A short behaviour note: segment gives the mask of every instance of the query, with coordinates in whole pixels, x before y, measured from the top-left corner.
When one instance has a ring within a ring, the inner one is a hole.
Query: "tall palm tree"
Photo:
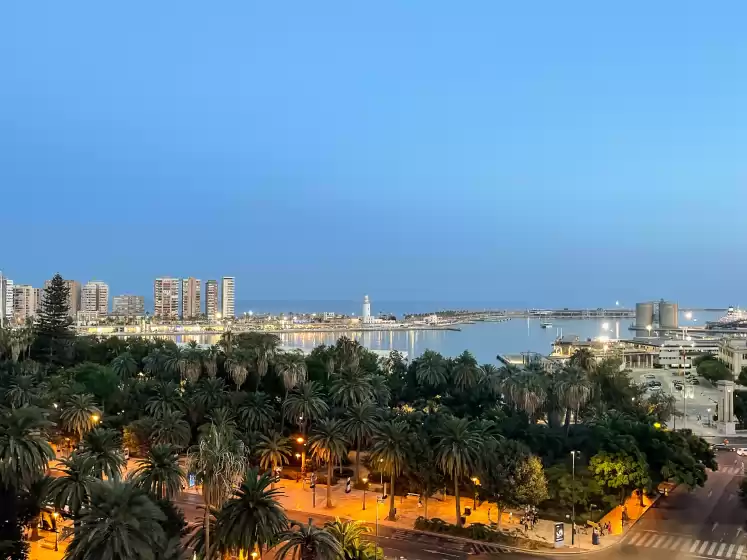
[[[0,412],[0,484],[9,490],[17,489],[30,486],[33,481],[38,479],[46,472],[49,460],[54,458],[54,453],[48,442],[47,431],[53,424],[46,420],[42,410],[34,407],[24,407],[16,409],[7,409]]]
[[[224,381],[220,378],[202,378],[195,385],[195,393],[194,391],[195,404],[205,413],[209,413],[215,408],[222,406],[226,401],[227,397],[227,393]]]
[[[54,479],[50,484],[49,497],[58,511],[66,508],[70,511],[77,527],[81,511],[89,502],[91,487],[96,479],[92,474],[92,458],[73,451],[69,458],[61,460],[57,469],[64,474]]]
[[[501,396],[503,387],[504,375],[503,369],[490,364],[485,364],[480,367],[481,371],[481,387],[485,388],[492,397],[497,398]]]
[[[190,383],[196,383],[199,378],[202,371],[202,352],[197,348],[197,344],[195,341],[191,341],[184,353],[184,365],[183,369],[184,373],[184,378]]]
[[[345,455],[348,443],[342,424],[342,421],[338,419],[325,419],[318,422],[313,429],[309,439],[309,448],[312,454],[319,460],[327,462],[327,492],[326,497],[327,499],[326,508],[333,508],[331,487],[332,483],[333,468],[336,461]]]
[[[150,376],[156,378],[161,378],[166,379],[171,378],[172,370],[171,356],[161,348],[154,348],[143,360],[144,372]]]
[[[138,460],[136,468],[130,476],[130,481],[136,486],[148,492],[159,499],[172,499],[183,489],[186,478],[185,472],[179,464],[179,456],[176,448],[170,445],[160,444],[152,447],[145,458]]]
[[[260,463],[260,467],[266,470],[271,470],[273,474],[272,477],[274,481],[274,474],[277,467],[284,464],[288,464],[291,449],[288,438],[283,437],[281,434],[273,431],[268,436],[260,435],[260,441],[257,447],[257,453]]]
[[[178,411],[173,411],[164,414],[154,423],[154,427],[150,437],[152,442],[157,445],[164,444],[171,445],[177,448],[182,449],[188,445],[191,438],[191,429],[182,412]]]
[[[430,350],[426,350],[417,360],[415,372],[417,381],[422,385],[436,388],[445,385],[447,381],[447,364],[443,357],[440,353]]]
[[[5,398],[13,408],[17,408],[27,406],[38,403],[46,386],[42,383],[38,383],[36,375],[19,373],[11,376],[8,389],[5,392]]]
[[[160,418],[171,413],[184,410],[185,406],[182,396],[182,392],[178,384],[173,382],[157,382],[153,387],[153,394],[146,403],[145,410],[148,414],[156,418]]]
[[[478,386],[481,379],[481,371],[474,356],[469,351],[465,351],[453,360],[451,376],[454,383],[460,390],[465,391],[470,390]]]
[[[240,424],[247,431],[268,431],[275,424],[274,410],[271,402],[269,396],[265,393],[259,391],[247,394],[240,402],[237,413]]]
[[[360,483],[360,451],[362,446],[370,439],[374,432],[378,418],[377,409],[371,402],[365,402],[351,407],[346,411],[343,423],[343,428],[348,439],[356,445],[356,465],[355,472],[356,482]]]
[[[306,428],[310,423],[323,417],[329,411],[329,407],[324,399],[324,394],[321,387],[318,383],[311,381],[306,381],[299,384],[288,396],[282,404],[283,410],[282,412],[288,420],[296,424],[300,427],[302,435],[305,440],[306,432]],[[306,451],[305,444],[302,448],[302,456],[301,460],[302,471],[305,471]]]
[[[325,530],[316,528],[311,521],[308,525],[293,522],[292,527],[298,527],[297,531],[292,529],[281,533],[280,538],[281,543],[275,553],[276,560],[285,560],[289,557],[293,560],[335,560],[340,558],[343,553],[342,547],[333,534]]]
[[[223,505],[218,513],[216,521],[216,537],[227,549],[237,551],[252,551],[256,548],[262,550],[274,544],[278,535],[288,528],[288,520],[282,507],[278,501],[282,493],[279,489],[270,489],[272,478],[269,473],[259,473],[257,469],[250,469],[245,474],[241,485]]]
[[[330,385],[330,392],[334,402],[342,408],[347,408],[373,399],[373,393],[368,376],[359,370],[346,370],[333,376]]]
[[[462,526],[461,519],[460,497],[459,490],[460,482],[475,469],[481,443],[469,420],[462,418],[446,417],[437,432],[436,447],[436,457],[437,465],[444,474],[451,477],[454,482],[454,488],[456,512],[456,522],[458,526]]]
[[[515,407],[526,412],[531,420],[543,406],[547,397],[547,380],[542,375],[528,371],[523,371],[506,377],[503,383],[503,394],[507,401]]]
[[[306,380],[307,370],[305,359],[303,353],[299,351],[288,352],[278,355],[276,370],[282,380],[285,393],[284,399],[288,397],[288,392],[302,382]],[[281,423],[280,432],[283,432],[285,417],[281,415]]]
[[[343,336],[338,339],[338,340],[335,346],[335,350],[341,369],[357,369],[359,365],[360,359],[363,353],[363,348],[359,342]]]
[[[361,521],[353,520],[343,522],[337,517],[334,522],[327,522],[324,527],[324,530],[331,534],[340,545],[342,549],[343,560],[374,560],[377,556],[377,551],[375,545],[371,543],[369,535],[372,529]]]
[[[265,376],[268,370],[269,364],[273,359],[276,353],[280,341],[278,337],[272,334],[260,333],[256,343],[253,348],[253,352],[256,362],[258,378],[261,379]]]
[[[219,353],[219,347],[216,345],[211,345],[208,349],[203,352],[202,357],[202,361],[205,372],[209,378],[215,378],[217,374],[217,360]]]
[[[76,434],[80,439],[88,431],[96,425],[102,414],[95,402],[93,395],[89,394],[74,394],[68,400],[61,411],[60,418],[61,424],[64,430]]]
[[[90,502],[81,517],[79,530],[75,531],[73,539],[68,548],[65,556],[66,560],[90,560],[96,558],[146,560],[158,558],[167,545],[166,535],[161,525],[165,518],[164,514],[145,492],[128,483],[109,481],[96,481],[91,488]]]
[[[374,464],[378,463],[389,472],[391,486],[389,519],[395,521],[395,480],[403,471],[408,461],[408,455],[412,445],[412,438],[407,423],[401,420],[389,420],[380,425],[374,433],[371,449],[371,459]]]
[[[387,378],[383,375],[378,374],[374,374],[368,377],[371,388],[374,401],[381,407],[389,407],[391,399],[391,390],[390,390]]]
[[[569,360],[569,365],[572,366],[577,367],[587,372],[592,372],[596,363],[596,359],[590,349],[586,348],[583,348],[576,350]]]
[[[101,479],[105,478],[117,481],[121,479],[121,471],[125,464],[124,456],[121,450],[121,441],[117,431],[104,428],[94,428],[84,436],[81,447],[82,456],[91,460],[91,467],[93,476]]]
[[[556,385],[560,404],[566,408],[565,427],[567,431],[569,430],[571,413],[573,412],[577,418],[580,408],[589,401],[592,391],[592,386],[589,380],[586,372],[579,367],[569,366],[560,373],[558,382]]]
[[[110,365],[113,372],[122,379],[128,379],[134,376],[138,373],[138,364],[130,352],[123,352],[113,359]]]
[[[211,551],[210,540],[210,509],[220,507],[232,493],[233,489],[246,467],[245,451],[241,442],[236,439],[234,431],[220,430],[215,424],[211,424],[201,435],[197,445],[190,450],[189,457],[190,472],[196,473],[197,483],[201,485],[204,505],[204,526],[205,560],[210,560]]]
[[[239,350],[234,352],[225,359],[225,368],[236,385],[236,389],[238,392],[248,376],[248,369],[247,365],[248,359],[245,352]]]

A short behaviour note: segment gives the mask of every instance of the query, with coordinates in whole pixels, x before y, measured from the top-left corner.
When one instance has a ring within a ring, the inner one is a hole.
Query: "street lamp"
[[[380,466],[379,464],[381,478],[382,496],[382,497],[386,495],[385,494],[383,479],[383,467],[382,462],[383,464],[383,458],[380,458],[379,460]]]
[[[573,546],[575,543],[575,535],[576,531],[575,520],[575,461],[577,454],[581,453],[578,451],[574,450],[570,452],[572,457],[572,515],[572,540],[571,545]]]
[[[385,497],[377,497],[376,502],[376,512],[375,535],[375,560],[377,560],[378,556],[378,549],[379,523],[378,508],[379,504],[385,502]]]
[[[368,477],[363,477],[362,481],[364,485],[363,490],[363,499],[362,510],[366,510],[366,493],[368,482]]]
[[[480,484],[479,478],[475,476],[474,476],[470,478],[475,487],[474,490],[473,507],[473,511],[476,511],[477,507],[477,504],[478,492],[477,488]]]
[[[54,520],[55,538],[55,546],[54,550],[58,552],[58,527],[57,522],[59,515],[59,513],[55,511],[52,515],[53,515]]]
[[[93,414],[91,417],[92,422],[95,424],[99,422],[100,418],[101,417],[97,414]]]

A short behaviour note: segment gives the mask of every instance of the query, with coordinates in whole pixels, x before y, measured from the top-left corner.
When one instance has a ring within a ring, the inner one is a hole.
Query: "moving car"
[[[736,449],[732,446],[727,444],[720,443],[722,444],[713,444],[710,448],[714,451],[726,451],[730,452],[735,450]]]
[[[647,380],[652,380],[656,379],[656,376],[653,374],[646,374],[642,377]]]
[[[736,451],[737,455],[742,456],[747,456],[747,448],[737,448]]]

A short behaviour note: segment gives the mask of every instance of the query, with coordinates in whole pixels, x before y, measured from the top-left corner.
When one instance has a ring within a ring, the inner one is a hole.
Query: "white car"
[[[652,380],[656,379],[656,376],[653,374],[646,374],[642,377],[647,380]]]
[[[736,453],[740,456],[747,456],[747,448],[737,448]]]

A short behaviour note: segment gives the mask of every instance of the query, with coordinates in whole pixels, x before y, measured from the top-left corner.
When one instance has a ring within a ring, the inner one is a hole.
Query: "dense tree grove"
[[[388,483],[391,497],[389,516],[396,516],[394,494],[419,493],[424,503],[423,516],[428,518],[428,500],[435,492],[450,492],[456,499],[453,523],[463,523],[461,497],[477,493],[502,509],[536,505],[543,515],[563,519],[574,499],[579,516],[615,505],[635,490],[653,493],[665,479],[692,487],[704,484],[707,468],[717,469],[710,446],[686,430],[672,431],[662,424],[671,412],[671,403],[647,399],[614,360],[598,362],[582,351],[564,368],[551,373],[535,366],[521,368],[480,365],[468,351],[450,359],[430,350],[408,364],[397,352],[382,360],[345,336],[332,346],[320,346],[307,355],[279,351],[279,338],[267,333],[224,333],[218,345],[206,349],[162,340],[74,337],[59,308],[66,294],[64,282],[56,277],[46,292],[44,313],[35,328],[0,332],[0,547],[9,558],[24,558],[26,548],[21,530],[36,523],[44,503],[73,519],[74,529],[66,554],[69,559],[123,558],[173,560],[181,557],[188,542],[201,558],[277,547],[280,559],[292,554],[306,559],[373,558],[375,552],[361,524],[336,522],[326,527],[292,523],[279,505],[274,473],[277,467],[318,471],[320,483],[335,482],[336,467],[347,465],[352,456],[355,482],[361,484],[360,465]],[[174,504],[190,472],[195,475],[205,507],[203,525],[189,536]],[[136,465],[123,477],[126,447]],[[571,451],[577,452],[575,483],[571,478]],[[46,477],[55,452],[62,460],[53,464],[52,479]],[[332,505],[333,495],[327,485],[326,505]]]

